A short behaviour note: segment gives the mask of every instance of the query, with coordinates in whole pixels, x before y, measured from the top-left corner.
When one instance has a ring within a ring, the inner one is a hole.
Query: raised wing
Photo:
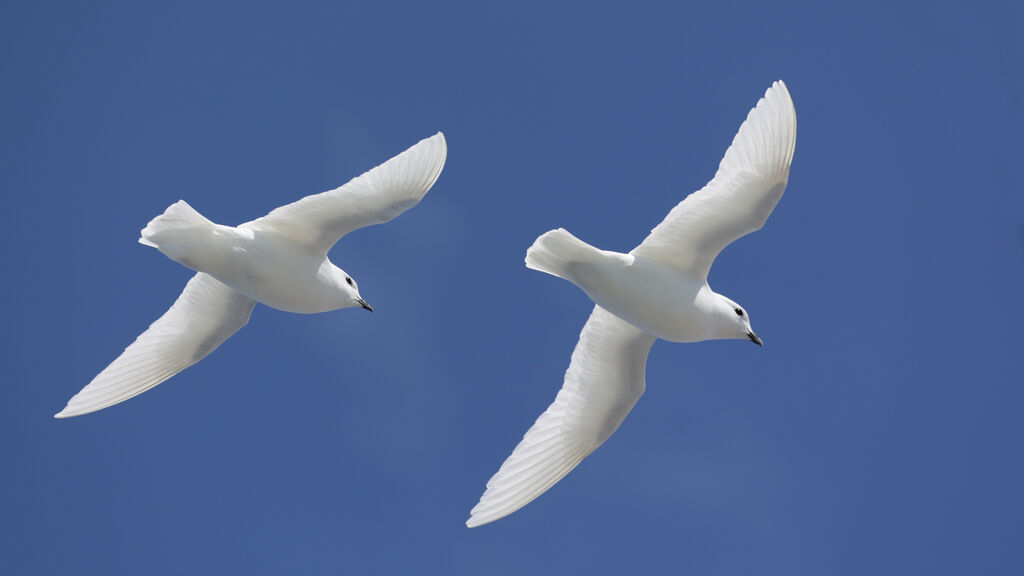
[[[467,521],[467,526],[474,527],[499,519],[521,508],[549,489],[606,440],[619,426],[644,391],[646,360],[655,338],[624,321],[599,306],[595,306],[575,349],[562,387],[555,400],[527,432],[522,440],[487,484],[486,490]]]
[[[250,228],[270,229],[319,251],[325,253],[344,235],[356,229],[389,221],[419,202],[439,177],[446,160],[447,148],[444,136],[441,132],[423,140],[396,156],[336,189],[307,197],[275,209],[265,216],[243,225]]]
[[[142,334],[116,359],[77,394],[70,399],[66,407],[54,417],[61,418],[75,416],[99,410],[121,402],[142,393],[201,360],[247,323],[256,301],[232,289],[205,273],[196,273],[172,307]]]
[[[794,151],[796,135],[796,118],[794,106],[785,84],[780,80],[775,82],[748,115],[725,154],[713,179],[700,190],[690,195],[673,208],[668,215],[631,254],[657,260],[705,280],[713,261],[723,248],[738,238],[762,227],[784,192]]]

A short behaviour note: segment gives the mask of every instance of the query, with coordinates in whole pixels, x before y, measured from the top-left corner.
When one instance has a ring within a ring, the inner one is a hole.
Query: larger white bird
[[[581,288],[596,304],[580,335],[560,392],[489,481],[479,502],[472,510],[466,526],[473,527],[497,520],[528,504],[555,484],[601,444],[617,429],[644,391],[646,359],[656,338],[679,342],[737,338],[763,344],[751,327],[747,312],[735,302],[715,292],[707,285],[707,274],[718,253],[731,242],[762,227],[786,188],[796,137],[796,114],[785,83],[777,80],[746,117],[711,182],[679,203],[642,243],[627,254],[599,250],[559,228],[541,235],[527,251],[526,266],[566,279]]]
[[[373,311],[360,295],[355,281],[327,258],[328,250],[345,234],[363,227],[387,222],[418,203],[439,177],[446,160],[447,148],[444,135],[440,132],[334,190],[308,196],[234,228],[209,221],[182,200],[177,202],[143,228],[139,242],[156,248],[174,260],[197,272],[174,304],[105,369],[68,402],[57,418],[76,416],[105,408],[144,392],[204,358],[247,323],[257,302],[288,312],[316,313],[357,306]]]

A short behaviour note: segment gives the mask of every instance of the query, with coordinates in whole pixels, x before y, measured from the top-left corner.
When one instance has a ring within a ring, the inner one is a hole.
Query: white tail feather
[[[532,246],[527,251],[525,262],[527,267],[572,281],[570,277],[570,267],[574,264],[594,261],[601,256],[601,251],[579,239],[564,229],[560,228],[545,233],[536,239]]]
[[[212,222],[208,220],[183,200],[179,200],[167,208],[164,213],[150,221],[141,232],[140,243],[159,249],[161,241],[170,236],[177,236],[180,232],[200,227],[214,226]]]

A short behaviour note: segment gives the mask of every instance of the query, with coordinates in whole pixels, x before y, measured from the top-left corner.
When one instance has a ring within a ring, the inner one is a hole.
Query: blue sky
[[[353,573],[548,574],[1020,574],[1024,496],[1020,295],[1024,279],[1024,107],[1024,10],[1019,3],[713,3],[699,8],[673,3],[346,3],[234,4],[6,2],[0,8],[0,182],[4,204],[2,305],[5,375],[0,391],[0,570],[10,574]],[[511,517],[472,531],[462,525],[488,479],[558,390],[590,304],[571,284],[524,268],[521,258],[536,236],[558,225],[604,249],[629,250],[684,196],[707,182],[746,112],[774,79],[785,79],[796,103],[799,129],[789,188],[765,229],[728,247],[711,272],[712,287],[744,305],[766,347],[735,341],[655,345],[648,361],[648,391],[614,437],[553,489]],[[190,272],[135,240],[146,222],[180,197],[220,224],[239,224],[302,196],[333,188],[440,129],[449,139],[448,166],[424,201],[392,223],[354,232],[331,251],[375,308],[300,317],[257,306],[250,324],[205,361],[141,396],[95,414],[60,422],[50,417],[175,300]]]

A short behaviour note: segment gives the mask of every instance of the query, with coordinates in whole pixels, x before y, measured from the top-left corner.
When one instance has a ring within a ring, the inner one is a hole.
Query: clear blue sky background
[[[480,574],[1024,574],[1021,341],[1024,274],[1024,10],[1019,3],[710,3],[702,8],[673,3],[404,3],[234,4],[5,2],[0,8],[3,379],[0,393],[0,572],[7,574],[393,573]],[[765,229],[727,248],[711,271],[712,286],[747,307],[766,348],[739,341],[655,345],[648,365],[648,391],[616,434],[566,479],[517,514],[477,530],[462,525],[489,478],[557,391],[590,306],[582,291],[522,266],[524,251],[541,232],[561,225],[601,248],[628,251],[684,196],[706,183],[747,111],[775,79],[785,79],[795,100],[800,128],[788,190]],[[249,325],[208,359],[142,396],[101,412],[62,422],[50,417],[173,302],[191,273],[135,239],[146,222],[180,197],[221,224],[238,224],[305,195],[335,187],[439,129],[447,134],[450,155],[443,175],[421,204],[390,224],[353,232],[331,252],[376,308],[299,317],[258,306]]]

